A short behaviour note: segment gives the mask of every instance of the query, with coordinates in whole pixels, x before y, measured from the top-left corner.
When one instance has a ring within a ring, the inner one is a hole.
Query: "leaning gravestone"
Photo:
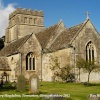
[[[100,100],[100,95],[96,94],[91,94],[89,95],[87,100]]]
[[[39,83],[39,79],[38,75],[34,74],[31,76],[30,75],[29,82],[29,90],[33,91],[32,92],[32,93],[36,93],[38,91]]]
[[[19,75],[18,79],[17,80],[17,91],[24,91],[25,90],[26,82],[25,77],[23,75]]]

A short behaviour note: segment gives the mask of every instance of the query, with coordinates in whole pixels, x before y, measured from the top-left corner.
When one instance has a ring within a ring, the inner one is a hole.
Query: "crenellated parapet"
[[[34,11],[30,9],[29,10],[24,8],[25,9],[19,8],[16,9],[16,10],[9,15],[9,24],[6,31],[6,43],[10,43],[11,42],[27,35],[30,34],[34,33],[34,34],[39,32],[40,31],[44,29],[44,15],[43,11],[39,11],[35,10]]]
[[[10,19],[16,15],[17,14],[21,14],[28,15],[37,16],[44,17],[44,15],[43,11],[34,10],[34,11],[31,9],[25,9],[27,8],[21,9],[23,8],[17,8],[16,10],[9,15],[9,19]]]

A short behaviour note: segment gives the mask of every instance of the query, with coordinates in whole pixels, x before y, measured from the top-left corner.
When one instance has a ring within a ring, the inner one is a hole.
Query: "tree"
[[[79,70],[79,82],[80,80],[80,72],[81,68],[84,68],[85,64],[86,63],[84,59],[81,58],[77,60],[76,65],[76,66]]]
[[[89,82],[91,72],[95,71],[99,71],[100,67],[99,65],[94,63],[94,61],[89,62],[91,61],[85,63],[87,64],[83,67],[88,73],[88,84]]]
[[[63,80],[67,82],[74,82],[75,81],[75,77],[73,72],[72,74],[72,66],[69,64],[61,68],[61,72],[60,76],[62,79]]]
[[[100,66],[93,61],[86,61],[83,59],[81,59],[77,61],[77,66],[79,69],[84,68],[82,69],[88,72],[88,81],[87,81],[89,85],[89,83],[90,79],[89,81],[91,72],[95,71],[99,71],[100,70]]]
[[[0,39],[0,51],[4,46],[4,37],[3,37],[1,38]]]

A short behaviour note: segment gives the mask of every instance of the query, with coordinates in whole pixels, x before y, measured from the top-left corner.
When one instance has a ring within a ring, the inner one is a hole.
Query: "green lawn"
[[[47,83],[41,83],[40,89],[39,90],[45,93],[51,94],[50,93],[56,94],[54,93],[63,94],[70,94],[70,96],[72,99],[73,100],[86,100],[88,95],[91,94],[100,94],[100,84],[96,84],[93,86],[87,86],[79,83],[75,84],[77,83],[51,83],[45,82]]]
[[[87,96],[90,94],[100,94],[100,84],[96,84],[89,86],[84,85],[80,83],[68,83],[52,82],[41,82],[40,85],[39,89],[39,93],[37,95],[43,94],[45,95],[54,94],[52,95],[57,94],[63,94],[61,95],[67,94],[65,95],[70,94],[70,99],[68,100],[87,100]],[[20,95],[24,94],[29,95],[28,90],[28,89],[24,92],[17,92],[16,89],[15,89],[8,87],[7,89],[3,88],[5,89],[0,89],[0,96],[6,94],[15,94]],[[29,100],[27,99],[34,100],[43,100],[40,98],[35,98],[33,99],[32,97],[28,98],[30,97],[26,98],[27,97],[17,98],[18,97],[14,98],[9,98],[11,99],[4,97],[5,98],[0,97],[0,100],[2,99],[3,100]]]

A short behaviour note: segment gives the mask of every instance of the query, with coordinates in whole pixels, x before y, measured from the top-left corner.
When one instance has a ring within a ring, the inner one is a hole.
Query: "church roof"
[[[11,70],[6,57],[0,57],[0,70],[4,70],[8,71]]]
[[[13,42],[8,44],[9,45],[4,46],[4,47],[0,52],[0,56],[8,56],[12,54],[17,53],[19,48],[21,47],[24,42],[25,44],[25,42],[29,37],[31,35],[28,35],[24,37],[17,40]]]
[[[42,48],[46,48],[45,47],[47,44],[51,36],[53,36],[55,30],[58,26],[58,24],[55,24],[55,25],[48,28],[43,31],[36,34],[35,34],[38,40],[42,47]]]
[[[67,29],[63,27],[65,26],[60,23],[64,23],[62,22],[61,22],[57,24],[55,24],[55,25],[48,28],[40,32],[35,34],[35,35],[41,46],[44,51],[47,50],[49,52],[54,52],[54,51],[62,49],[67,47],[75,36],[75,34],[76,36],[78,32],[79,33],[78,31],[85,25],[87,21],[84,22],[84,23],[77,25]],[[10,43],[3,48],[0,52],[0,56],[8,56],[19,52],[19,48],[28,40],[31,35],[28,35],[15,41],[11,43]],[[50,44],[49,45],[49,46],[46,45]],[[52,40],[54,41],[49,41]],[[62,30],[59,30],[60,29]]]
[[[61,33],[55,41],[51,46],[49,49],[49,52],[55,51],[61,49],[62,49],[68,46],[68,45],[72,39],[77,33],[79,29],[80,29],[83,24],[84,23],[80,24],[65,30],[62,32]]]

